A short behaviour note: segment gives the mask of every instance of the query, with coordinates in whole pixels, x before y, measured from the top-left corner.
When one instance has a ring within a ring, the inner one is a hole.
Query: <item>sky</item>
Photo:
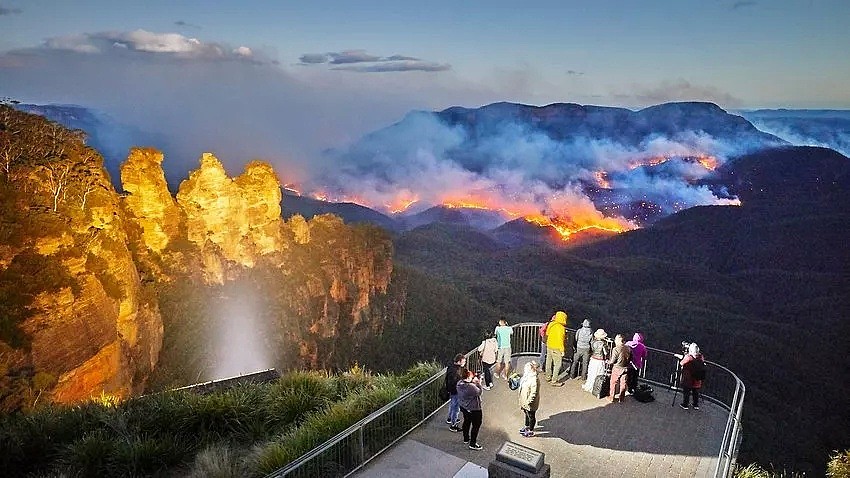
[[[849,3],[845,0],[708,0],[484,2],[316,1],[90,1],[0,0],[0,96],[34,103],[72,103],[97,108],[129,124],[167,136],[176,155],[197,157],[201,150],[214,149],[241,165],[251,156],[288,164],[293,175],[308,161],[318,161],[322,150],[348,144],[366,133],[396,121],[413,109],[438,110],[454,105],[473,107],[502,100],[541,105],[555,102],[640,107],[670,101],[709,100],[725,108],[850,108]]]

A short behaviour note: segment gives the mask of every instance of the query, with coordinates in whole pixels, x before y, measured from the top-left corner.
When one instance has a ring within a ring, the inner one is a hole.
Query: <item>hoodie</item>
[[[576,348],[590,348],[590,345],[593,338],[593,331],[590,326],[590,322],[586,320],[582,323],[582,327],[576,332]]]
[[[644,342],[644,335],[638,332],[634,334],[634,335],[632,340],[628,341],[625,345],[631,349],[631,361],[638,370],[642,368],[643,362],[647,355],[647,349],[643,342]]]
[[[468,411],[472,411],[481,410],[481,397],[482,389],[480,385],[475,383],[464,380],[461,380],[457,382],[456,386],[458,393],[459,406]]]
[[[546,344],[548,350],[559,350],[562,354],[565,349],[567,314],[562,311],[557,311],[553,317],[547,328],[547,339]]]

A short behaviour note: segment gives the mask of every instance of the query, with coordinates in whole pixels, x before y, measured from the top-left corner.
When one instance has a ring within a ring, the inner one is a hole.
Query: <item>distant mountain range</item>
[[[496,103],[477,108],[452,107],[438,112],[412,112],[399,122],[365,136],[343,153],[341,168],[349,179],[373,175],[397,176],[412,149],[444,148],[443,154],[472,174],[485,174],[497,167],[524,169],[531,178],[557,188],[578,170],[592,171],[601,166],[584,156],[601,145],[617,145],[604,153],[616,157],[624,147],[633,156],[639,153],[651,159],[625,168],[610,167],[611,172],[591,177],[584,172],[576,176],[582,191],[603,214],[624,217],[644,226],[700,201],[688,202],[695,191],[712,198],[732,197],[728,174],[693,173],[699,159],[684,149],[665,161],[652,161],[651,155],[665,150],[666,142],[677,141],[679,146],[735,157],[752,152],[789,144],[784,141],[831,145],[840,151],[850,149],[850,111],[803,110],[761,110],[740,112],[741,116],[731,114],[711,103],[667,103],[636,111],[620,108],[560,103],[540,107],[510,103]],[[387,214],[360,204],[319,200],[285,192],[281,210],[286,218],[297,213],[308,218],[329,212],[340,216],[347,222],[369,222],[396,233],[433,223],[465,225],[487,233],[504,244],[514,246],[535,243],[564,244],[551,228],[539,226],[497,210],[437,206],[399,214]],[[147,134],[84,107],[71,105],[17,105],[18,109],[43,115],[69,127],[86,131],[91,145],[102,151],[114,183],[118,181],[118,168],[129,146],[156,141]],[[513,141],[533,150],[529,155],[499,156],[505,148],[513,147]],[[594,231],[572,238],[570,245],[610,235]],[[449,144],[442,144],[447,131],[455,133]],[[778,135],[761,131],[746,119]],[[420,128],[424,117],[429,128]],[[573,148],[580,143],[588,147]]]

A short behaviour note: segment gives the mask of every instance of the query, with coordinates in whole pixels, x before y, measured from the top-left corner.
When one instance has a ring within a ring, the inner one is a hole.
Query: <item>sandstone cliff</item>
[[[0,155],[5,160],[0,185],[0,205],[2,212],[0,235],[0,298],[5,307],[0,337],[0,397],[3,408],[27,408],[39,400],[67,403],[105,394],[123,398],[143,389],[147,378],[157,362],[164,328],[155,302],[145,298],[134,261],[126,245],[127,237],[119,209],[119,198],[110,183],[99,153],[84,145],[84,137],[41,118],[0,106]]]

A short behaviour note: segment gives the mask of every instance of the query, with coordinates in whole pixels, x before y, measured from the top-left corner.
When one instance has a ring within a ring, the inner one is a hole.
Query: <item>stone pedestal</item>
[[[488,467],[488,473],[490,478],[517,478],[522,477],[545,478],[549,478],[551,473],[550,466],[544,463],[544,453],[509,441],[504,443],[497,453],[495,460],[490,463]]]

